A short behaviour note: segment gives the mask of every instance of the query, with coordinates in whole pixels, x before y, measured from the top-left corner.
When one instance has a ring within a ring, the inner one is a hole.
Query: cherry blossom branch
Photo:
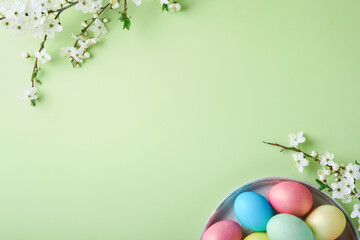
[[[69,58],[73,66],[78,66],[91,56],[88,48],[99,41],[99,36],[106,34],[108,31],[104,24],[108,22],[108,18],[98,18],[108,7],[112,10],[120,8],[121,0],[107,0],[107,3],[103,3],[103,0],[83,0],[84,2],[77,0],[52,0],[47,2],[47,4],[33,4],[33,2],[26,0],[20,0],[13,3],[5,4],[1,6],[0,20],[5,28],[12,30],[15,35],[24,35],[31,32],[35,37],[39,37],[42,39],[39,50],[30,55],[27,51],[21,54],[26,59],[34,56],[34,63],[31,76],[31,89],[24,89],[24,91],[19,97],[22,101],[29,102],[33,105],[38,97],[36,85],[41,83],[37,77],[42,66],[52,58],[46,51],[45,45],[50,38],[54,37],[55,32],[61,32],[63,28],[60,21],[60,14],[76,5],[76,10],[80,11],[85,14],[92,13],[93,17],[81,23],[82,28],[80,34],[74,36],[76,40],[73,46],[61,48],[61,55]],[[118,20],[123,23],[123,29],[129,30],[131,25],[130,18],[127,16],[128,0],[124,0],[123,9],[119,12],[120,16]],[[169,3],[169,0],[160,0],[162,8],[168,11],[180,11],[181,5],[175,0]],[[142,0],[131,0],[138,6],[141,4]]]
[[[87,26],[83,27],[83,30],[82,28],[81,33],[85,33],[87,30],[94,22],[106,9],[107,8],[110,6],[110,3],[107,4],[101,8],[100,9],[97,13],[97,17],[93,17],[92,19]],[[75,42],[74,47],[76,47],[79,41],[79,40],[78,38]]]
[[[279,143],[273,143],[264,141],[262,142],[269,145],[276,146],[282,148],[282,151],[289,150],[296,152],[302,152],[305,156],[310,158],[314,158],[315,161],[317,161],[320,159],[315,158],[309,154],[308,154],[304,152],[298,148],[292,147],[287,147],[283,145],[277,144]]]
[[[48,13],[50,13],[48,14],[58,12],[62,12],[67,9],[79,3],[77,2],[79,1],[74,1],[76,2],[68,2],[69,4],[68,6],[55,10],[52,11],[51,9]]]
[[[35,61],[32,74],[31,75],[31,79],[32,87],[36,86],[35,85],[35,80],[37,76],[38,70],[39,72],[38,61],[38,57],[35,57]],[[47,36],[49,35],[45,35],[40,47],[39,51],[37,52],[40,52],[45,47],[45,43],[47,39]]]
[[[33,69],[31,76],[31,84],[32,88],[35,87],[35,80],[37,77],[38,71],[40,70],[38,66],[38,57],[35,57],[35,61]],[[61,13],[67,9],[77,4],[79,2],[72,2],[67,6],[63,8],[57,10],[52,12],[57,12],[57,13],[54,19],[56,19],[60,21],[59,18]],[[39,49],[38,52],[40,52],[44,49],[46,40],[47,40],[48,36],[47,33],[44,37],[43,41],[42,41]],[[36,102],[32,101],[32,105],[36,104],[34,103]],[[39,83],[40,83],[38,79],[37,81]]]
[[[360,196],[359,192],[356,188],[357,181],[360,180],[360,163],[355,160],[355,164],[350,163],[346,166],[342,164],[340,165],[333,161],[335,155],[328,152],[321,156],[316,151],[312,151],[310,155],[302,150],[297,146],[301,143],[306,142],[302,132],[298,133],[293,133],[289,134],[289,137],[291,148],[277,143],[267,142],[264,141],[263,143],[281,148],[281,152],[288,150],[296,152],[292,154],[293,160],[299,171],[302,172],[303,167],[308,165],[309,163],[306,158],[310,158],[323,167],[317,171],[317,176],[316,181],[319,185],[319,190],[323,190],[325,189],[332,193],[332,198],[342,200],[343,203],[351,203],[354,199],[360,201]],[[359,224],[359,232],[360,230],[360,204],[355,202],[351,216],[353,218],[358,218]],[[328,184],[327,178],[331,176],[335,177],[335,182]]]
[[[78,1],[74,1],[76,2],[66,2],[70,4],[62,8],[56,10],[52,10],[48,11],[49,14],[58,12],[62,12],[67,9],[70,8],[75,5],[78,4]],[[5,19],[5,17],[1,17],[0,20],[0,21]]]

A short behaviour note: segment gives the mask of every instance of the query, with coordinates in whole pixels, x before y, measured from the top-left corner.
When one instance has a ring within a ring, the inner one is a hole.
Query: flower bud
[[[85,21],[81,23],[81,26],[85,28],[86,26],[87,28],[87,23]]]
[[[30,58],[30,54],[27,52],[23,52],[22,55],[23,58]]]
[[[90,57],[90,53],[89,52],[85,52],[84,55],[85,58],[89,58]]]
[[[101,20],[105,23],[107,23],[108,22],[108,18],[104,18]]]

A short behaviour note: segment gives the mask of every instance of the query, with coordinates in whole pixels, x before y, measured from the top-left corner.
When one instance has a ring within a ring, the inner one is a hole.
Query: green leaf
[[[328,186],[328,185],[324,183],[318,179],[316,179],[316,181],[319,185],[319,186],[318,190],[321,191],[329,187]]]
[[[126,19],[124,22],[124,23],[123,29],[127,28],[125,29],[130,30],[131,22],[129,19]]]
[[[36,105],[35,100],[31,100],[30,102],[31,106],[35,106]]]
[[[120,16],[119,19],[123,24],[123,29],[125,29],[130,30],[131,22],[129,17],[128,17],[126,12],[119,12]]]
[[[162,11],[165,11],[163,10],[168,11],[169,11],[168,4],[163,3],[162,7]]]
[[[323,184],[323,182],[318,179],[316,179],[316,181],[321,187]]]
[[[126,16],[123,12],[119,12],[120,16],[119,19],[122,23],[123,21],[124,23]]]
[[[360,163],[356,160],[355,159],[355,164],[360,165]]]

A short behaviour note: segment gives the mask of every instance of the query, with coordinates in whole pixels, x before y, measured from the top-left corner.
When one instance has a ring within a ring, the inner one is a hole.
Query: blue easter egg
[[[261,195],[255,192],[243,192],[236,198],[234,204],[234,208],[235,214],[239,221],[246,227],[254,231],[263,232],[261,231],[266,231],[267,224],[270,219],[275,214],[269,202]]]

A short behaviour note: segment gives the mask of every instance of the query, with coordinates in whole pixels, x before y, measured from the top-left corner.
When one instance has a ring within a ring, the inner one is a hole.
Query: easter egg
[[[261,233],[263,232],[259,233],[260,232],[251,234],[244,239],[245,240],[270,240],[267,235],[266,233]]]
[[[306,217],[305,221],[313,231],[315,240],[333,240],[339,237],[343,232],[345,228],[346,224],[346,219],[343,212],[335,206],[329,205],[323,205],[316,208]]]
[[[242,238],[242,231],[238,223],[235,222],[230,220],[224,220],[215,223],[208,228],[203,235],[202,240],[241,240]]]
[[[304,221],[297,217],[293,215],[287,214],[278,214],[271,218],[267,226],[267,233],[268,237],[272,240],[314,240],[313,234],[310,228]]]
[[[243,192],[236,198],[234,204],[234,208],[235,214],[239,221],[246,227],[252,230],[261,232],[266,230],[266,225],[270,219],[274,214],[273,210],[269,202],[261,195],[257,193],[253,192]]]
[[[281,213],[285,213],[297,216],[297,217],[301,217],[308,213],[312,207],[313,203],[313,198],[309,189],[303,185],[299,183],[292,181],[283,181],[273,186],[269,191],[268,195],[269,201],[272,206],[277,212]]]

